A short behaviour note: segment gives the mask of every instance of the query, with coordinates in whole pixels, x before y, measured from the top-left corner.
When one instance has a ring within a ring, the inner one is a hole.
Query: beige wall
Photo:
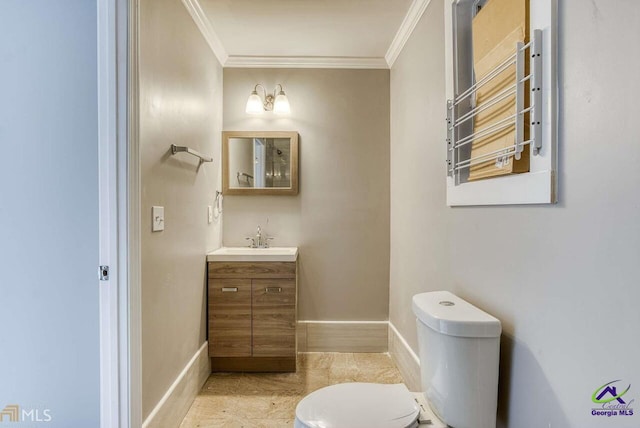
[[[640,233],[639,212],[640,154],[637,99],[640,89],[637,71],[640,66],[637,56],[629,56],[640,37],[640,6],[634,1],[561,1],[559,13],[560,142],[559,151],[559,204],[552,206],[446,208],[445,199],[443,2],[432,1],[391,72],[391,236],[390,319],[416,351],[416,327],[410,304],[413,293],[447,288],[501,319],[503,328],[498,426],[511,428],[637,426],[637,416],[598,419],[591,415],[591,393],[602,384],[617,379],[632,385],[640,383],[640,348],[636,339],[640,318],[637,303],[640,299]],[[640,397],[637,390],[628,399]]]
[[[211,224],[207,223],[207,205],[213,204],[215,188],[220,188],[220,134],[222,126],[222,69],[180,0],[142,0],[140,15],[140,126],[142,193],[142,331],[143,418],[146,418],[202,344],[206,340],[205,269],[205,254],[220,245],[221,228],[218,220]],[[184,153],[172,157],[168,151],[171,143],[186,145],[214,157],[214,163],[203,164],[198,170],[196,159]],[[151,209],[153,205],[165,206],[165,231],[151,233]]]
[[[224,130],[298,130],[300,137],[300,192],[298,196],[229,196],[225,197],[224,245],[229,246],[247,245],[244,238],[253,234],[258,223],[274,238],[273,246],[300,246],[299,319],[312,320],[386,320],[388,315],[389,201],[389,72],[385,70],[241,69],[224,69]],[[269,113],[259,117],[247,115],[244,111],[247,98],[256,83],[263,83],[269,90],[282,83],[291,103],[292,114],[284,119]]]

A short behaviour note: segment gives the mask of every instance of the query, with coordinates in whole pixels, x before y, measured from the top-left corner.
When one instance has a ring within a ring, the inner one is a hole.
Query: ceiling
[[[200,8],[201,29],[204,24],[214,41],[209,41],[218,57],[225,66],[268,66],[299,65],[324,63],[338,65],[364,65],[358,68],[387,68],[389,64],[389,55],[397,43],[393,41],[413,29],[412,18],[418,8],[421,16],[425,0],[198,0],[192,0],[184,3],[196,3]]]

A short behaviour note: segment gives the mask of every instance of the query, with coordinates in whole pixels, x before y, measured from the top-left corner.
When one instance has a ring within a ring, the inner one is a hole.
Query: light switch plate
[[[208,222],[210,225],[213,221],[213,206],[209,205],[208,208]]]
[[[165,223],[164,220],[164,207],[160,206],[152,206],[152,231],[154,232],[163,231]]]

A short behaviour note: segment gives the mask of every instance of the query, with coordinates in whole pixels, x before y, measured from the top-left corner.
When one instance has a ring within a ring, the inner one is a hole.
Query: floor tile
[[[320,388],[334,384],[348,382],[401,383],[402,377],[387,354],[317,353],[300,353],[298,359],[298,371],[294,373],[212,373],[196,398],[182,423],[180,428],[263,428],[293,427],[297,403],[308,394]]]

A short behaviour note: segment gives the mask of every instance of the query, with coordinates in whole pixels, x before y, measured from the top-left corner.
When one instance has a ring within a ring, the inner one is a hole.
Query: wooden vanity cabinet
[[[213,371],[296,371],[296,317],[297,309],[296,262],[208,262],[208,325],[209,355],[211,359]]]

